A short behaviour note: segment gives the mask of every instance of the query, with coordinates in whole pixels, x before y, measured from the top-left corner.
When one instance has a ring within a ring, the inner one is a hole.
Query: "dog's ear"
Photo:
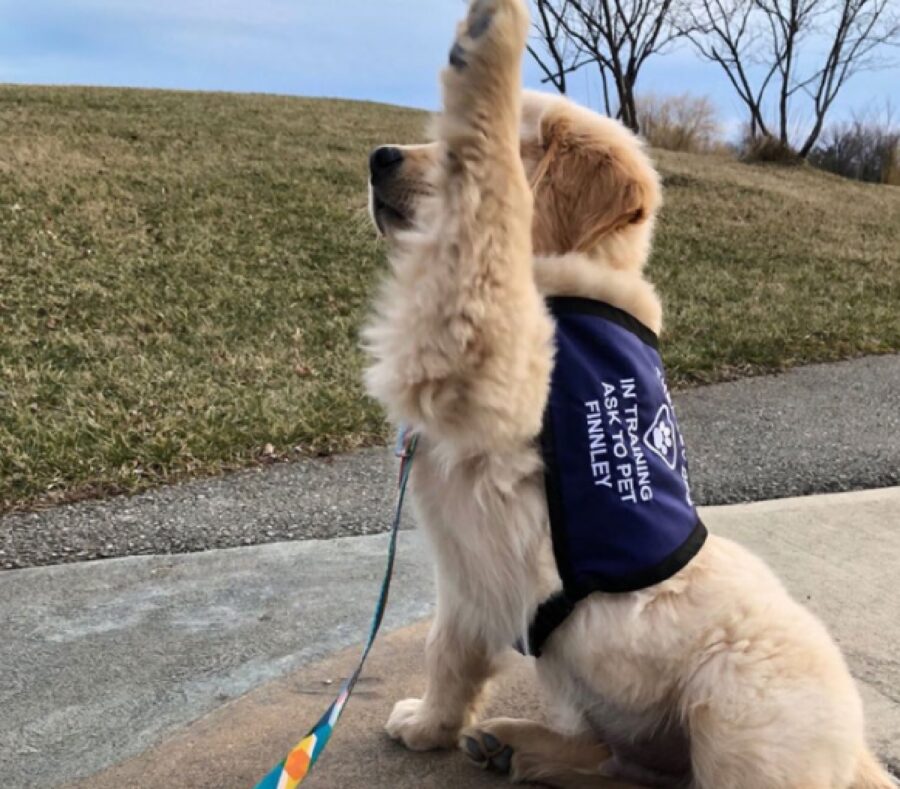
[[[541,139],[543,157],[532,178],[537,203],[535,245],[540,254],[560,254],[571,252],[590,252],[606,237],[629,225],[641,223],[653,217],[657,206],[659,189],[655,173],[640,152],[638,141],[617,123],[604,119],[602,129],[596,123],[589,125],[549,112],[541,121]]]

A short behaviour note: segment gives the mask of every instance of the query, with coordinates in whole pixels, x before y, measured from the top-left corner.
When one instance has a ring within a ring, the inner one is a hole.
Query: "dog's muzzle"
[[[401,149],[391,146],[381,146],[372,152],[369,159],[370,179],[370,209],[373,220],[380,233],[384,236],[390,228],[406,226],[407,218],[391,199],[391,187],[404,161],[404,154]]]

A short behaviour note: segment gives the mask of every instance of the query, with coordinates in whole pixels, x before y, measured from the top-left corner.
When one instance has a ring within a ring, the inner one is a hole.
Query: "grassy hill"
[[[300,454],[332,452],[383,440],[381,413],[361,393],[357,331],[384,258],[365,217],[366,152],[379,141],[419,141],[426,118],[419,112],[372,104],[258,96],[0,86],[0,509],[136,488],[161,481]],[[726,379],[797,364],[900,349],[900,189],[844,181],[818,172],[751,167],[723,159],[658,152],[668,194],[651,271],[668,307],[665,355],[675,385]]]

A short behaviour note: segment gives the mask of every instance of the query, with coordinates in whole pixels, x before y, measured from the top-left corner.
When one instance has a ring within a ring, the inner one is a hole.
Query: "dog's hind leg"
[[[521,63],[528,31],[528,15],[525,0],[474,0],[458,32],[443,79],[444,108],[436,124],[440,155],[433,181],[434,193],[422,201],[416,229],[399,237],[392,258],[394,275],[381,302],[380,314],[365,335],[374,363],[366,375],[370,391],[387,406],[393,419],[407,423],[439,441],[442,447],[466,456],[520,447],[539,433],[551,369],[553,326],[534,283],[531,239],[533,200],[520,157]]]
[[[639,789],[638,785],[607,777],[602,774],[602,766],[611,759],[610,749],[586,736],[569,736],[531,721],[498,717],[463,731],[459,745],[466,756],[481,767],[509,774],[513,783],[536,782],[559,789]]]

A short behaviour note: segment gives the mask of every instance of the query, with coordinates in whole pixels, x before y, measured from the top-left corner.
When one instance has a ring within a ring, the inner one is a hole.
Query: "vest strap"
[[[540,657],[543,645],[557,627],[563,623],[574,610],[576,603],[565,592],[560,591],[549,598],[538,606],[528,632],[528,653],[536,657]]]
[[[699,517],[690,535],[680,547],[661,562],[641,575],[623,579],[617,584],[599,582],[583,588],[581,591],[567,593],[563,589],[538,605],[528,631],[527,652],[518,643],[515,648],[524,654],[530,654],[537,658],[541,656],[543,646],[552,634],[567,618],[574,610],[577,604],[586,597],[595,592],[612,594],[632,592],[649,587],[668,579],[685,567],[696,555],[704,545],[709,533]]]

